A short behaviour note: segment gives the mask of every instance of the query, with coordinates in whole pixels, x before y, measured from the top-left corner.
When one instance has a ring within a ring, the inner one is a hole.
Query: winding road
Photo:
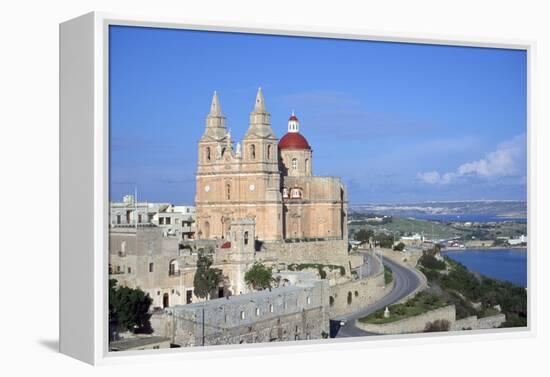
[[[341,316],[334,319],[347,322],[341,326],[336,336],[337,338],[376,335],[359,329],[355,325],[355,320],[365,316],[394,303],[405,297],[417,289],[422,283],[418,275],[411,269],[395,262],[387,258],[383,258],[383,264],[392,270],[395,283],[393,290],[377,302],[363,308],[358,311],[348,315]],[[371,254],[365,254],[366,261],[371,261],[371,267],[373,258]]]

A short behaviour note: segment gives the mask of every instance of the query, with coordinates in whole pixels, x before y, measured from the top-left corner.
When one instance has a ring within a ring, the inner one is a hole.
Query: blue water
[[[505,280],[524,287],[527,287],[527,252],[523,249],[513,249],[485,250],[480,249],[478,250],[454,251],[443,252],[442,254],[465,265],[469,270],[500,280]]]

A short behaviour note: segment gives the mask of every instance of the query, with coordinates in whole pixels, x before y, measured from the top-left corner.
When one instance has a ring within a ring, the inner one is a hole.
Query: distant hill
[[[510,218],[527,216],[527,203],[524,201],[502,201],[480,200],[478,201],[428,202],[414,203],[393,203],[389,204],[379,203],[353,204],[349,205],[351,211],[357,213],[364,213],[387,214],[400,216],[429,215],[486,215],[508,217]]]

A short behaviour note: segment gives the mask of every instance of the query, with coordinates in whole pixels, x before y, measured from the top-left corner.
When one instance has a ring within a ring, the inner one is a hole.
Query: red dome
[[[306,149],[310,150],[311,148],[308,143],[306,139],[300,133],[294,132],[289,132],[282,137],[278,145],[280,149]]]
[[[298,119],[295,115],[291,115],[289,119],[290,120],[298,121]]]

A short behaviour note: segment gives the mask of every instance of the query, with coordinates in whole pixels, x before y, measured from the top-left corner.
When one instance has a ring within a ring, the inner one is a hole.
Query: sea
[[[458,251],[446,251],[441,253],[464,265],[470,270],[495,279],[508,281],[523,287],[527,287],[527,253],[526,249],[519,249],[470,249]]]

